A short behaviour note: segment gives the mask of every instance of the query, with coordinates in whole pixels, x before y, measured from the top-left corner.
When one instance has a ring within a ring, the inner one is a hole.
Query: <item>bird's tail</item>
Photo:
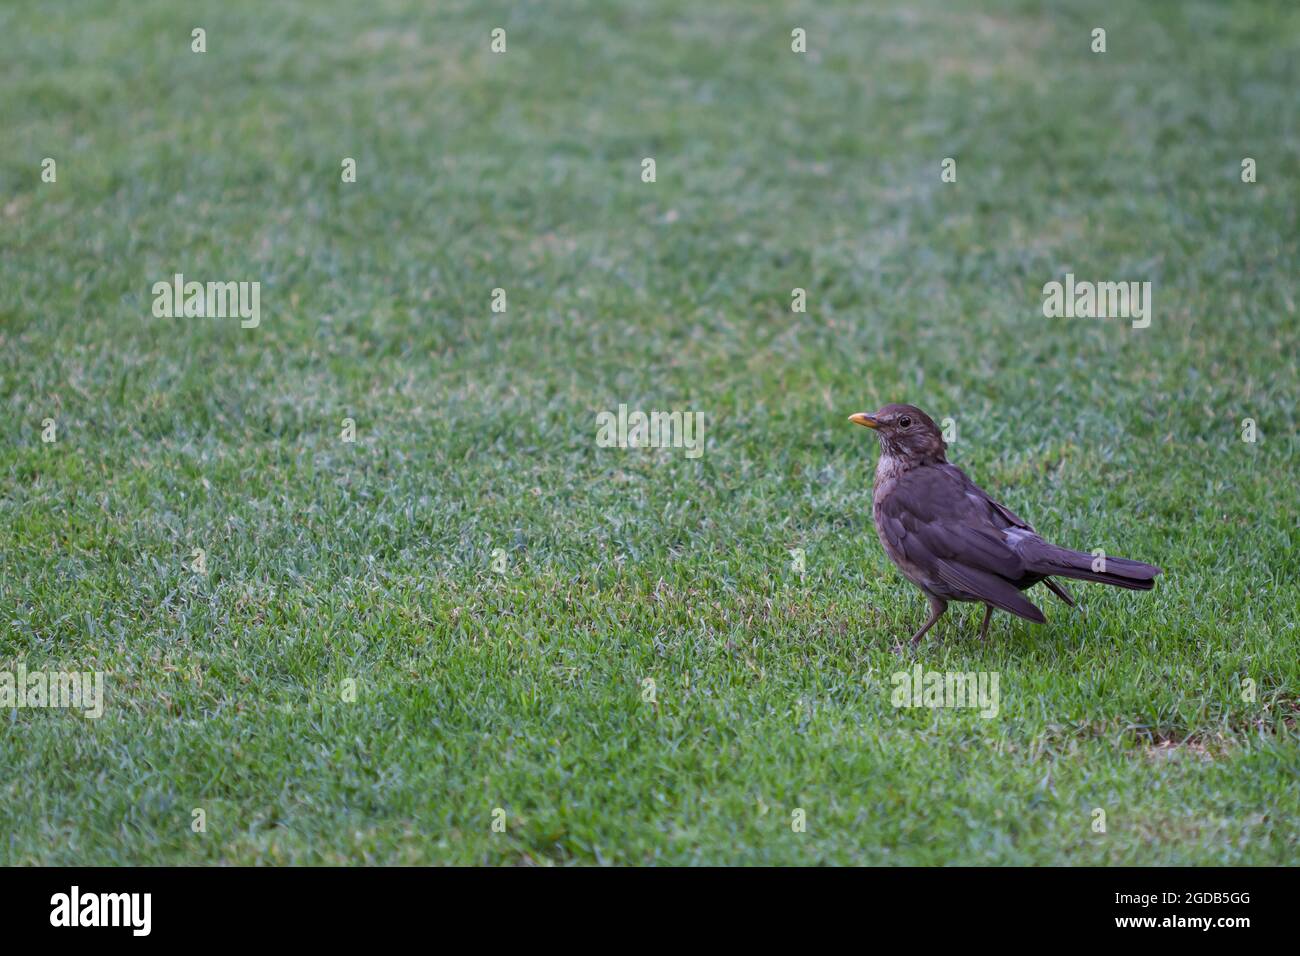
[[[1050,544],[1044,541],[1028,565],[1030,570],[1038,573],[1098,582],[1133,590],[1151,590],[1154,585],[1154,578],[1161,573],[1161,568],[1145,563],[1127,559],[1075,551]]]

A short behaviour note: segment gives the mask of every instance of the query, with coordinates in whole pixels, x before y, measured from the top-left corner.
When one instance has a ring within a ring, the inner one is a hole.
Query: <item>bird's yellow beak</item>
[[[873,429],[877,429],[879,425],[878,419],[866,413],[856,413],[847,418],[850,422]]]

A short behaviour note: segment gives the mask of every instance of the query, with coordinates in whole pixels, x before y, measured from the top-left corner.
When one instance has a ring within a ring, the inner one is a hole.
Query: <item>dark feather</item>
[[[1050,578],[1044,578],[1043,582],[1058,598],[1071,607],[1075,607],[1075,601],[1064,586],[1054,581]]]
[[[1022,596],[1014,585],[996,575],[941,559],[937,564],[938,574],[946,581],[996,607],[1037,623],[1043,623],[1046,619],[1038,608]]]

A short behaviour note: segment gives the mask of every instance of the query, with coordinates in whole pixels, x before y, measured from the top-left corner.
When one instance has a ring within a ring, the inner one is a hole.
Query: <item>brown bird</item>
[[[946,459],[946,444],[932,419],[914,405],[888,404],[874,414],[856,413],[848,421],[876,430],[881,448],[873,493],[873,518],[883,549],[904,575],[927,595],[932,613],[910,640],[913,647],[946,611],[949,601],[979,601],[987,606],[979,636],[984,639],[995,607],[1040,624],[1046,620],[1040,610],[1019,593],[1040,581],[1069,606],[1075,606],[1070,594],[1052,576],[1094,581],[1134,590],[1151,590],[1160,567],[1121,558],[1102,557],[1053,545],[1038,535],[1032,526],[993,499]]]

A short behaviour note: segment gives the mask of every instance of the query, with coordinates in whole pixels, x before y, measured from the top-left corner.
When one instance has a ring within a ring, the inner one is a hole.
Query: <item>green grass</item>
[[[1300,608],[1296,437],[1300,8],[1288,3],[803,2],[635,3],[169,3],[9,3],[0,12],[0,668],[103,669],[109,698],[101,721],[58,710],[0,710],[0,863],[570,863],[1277,864],[1300,860]],[[869,519],[875,441],[844,417],[897,399],[958,422],[951,459],[1055,541],[1159,563],[1166,573],[1148,595],[1081,584],[1079,612],[1037,594],[1046,626],[997,615],[987,644],[976,640],[980,609],[956,605],[913,658],[890,650],[924,619],[925,603],[884,558]],[[1043,318],[1041,286],[1070,270],[1082,279],[1153,281],[1153,324]],[[194,279],[262,281],[262,324],[152,317],[150,285],[179,271]],[[595,415],[618,406],[705,412],[706,454],[597,448]],[[1001,713],[893,708],[890,675],[918,661],[928,669],[1000,673]],[[1107,27],[1108,53],[1090,53],[1089,30]],[[808,30],[810,54],[789,52],[795,26]],[[358,183],[339,182],[342,157],[358,159]],[[790,313],[791,288],[808,289],[808,313]],[[192,27],[207,28],[208,53],[189,52]],[[494,26],[507,28],[508,53],[488,52]],[[1257,159],[1258,183],[1240,182],[1242,157]],[[39,181],[44,156],[57,159],[58,183]],[[508,312],[490,311],[492,288],[508,290]],[[947,156],[958,159],[958,183],[939,182]],[[339,441],[342,418],[357,420],[357,443]],[[657,183],[640,182],[644,156],[657,159]],[[1244,417],[1258,421],[1259,443],[1240,440]],[[189,569],[194,547],[208,552],[207,575]],[[44,418],[58,421],[58,443],[40,441]]]

